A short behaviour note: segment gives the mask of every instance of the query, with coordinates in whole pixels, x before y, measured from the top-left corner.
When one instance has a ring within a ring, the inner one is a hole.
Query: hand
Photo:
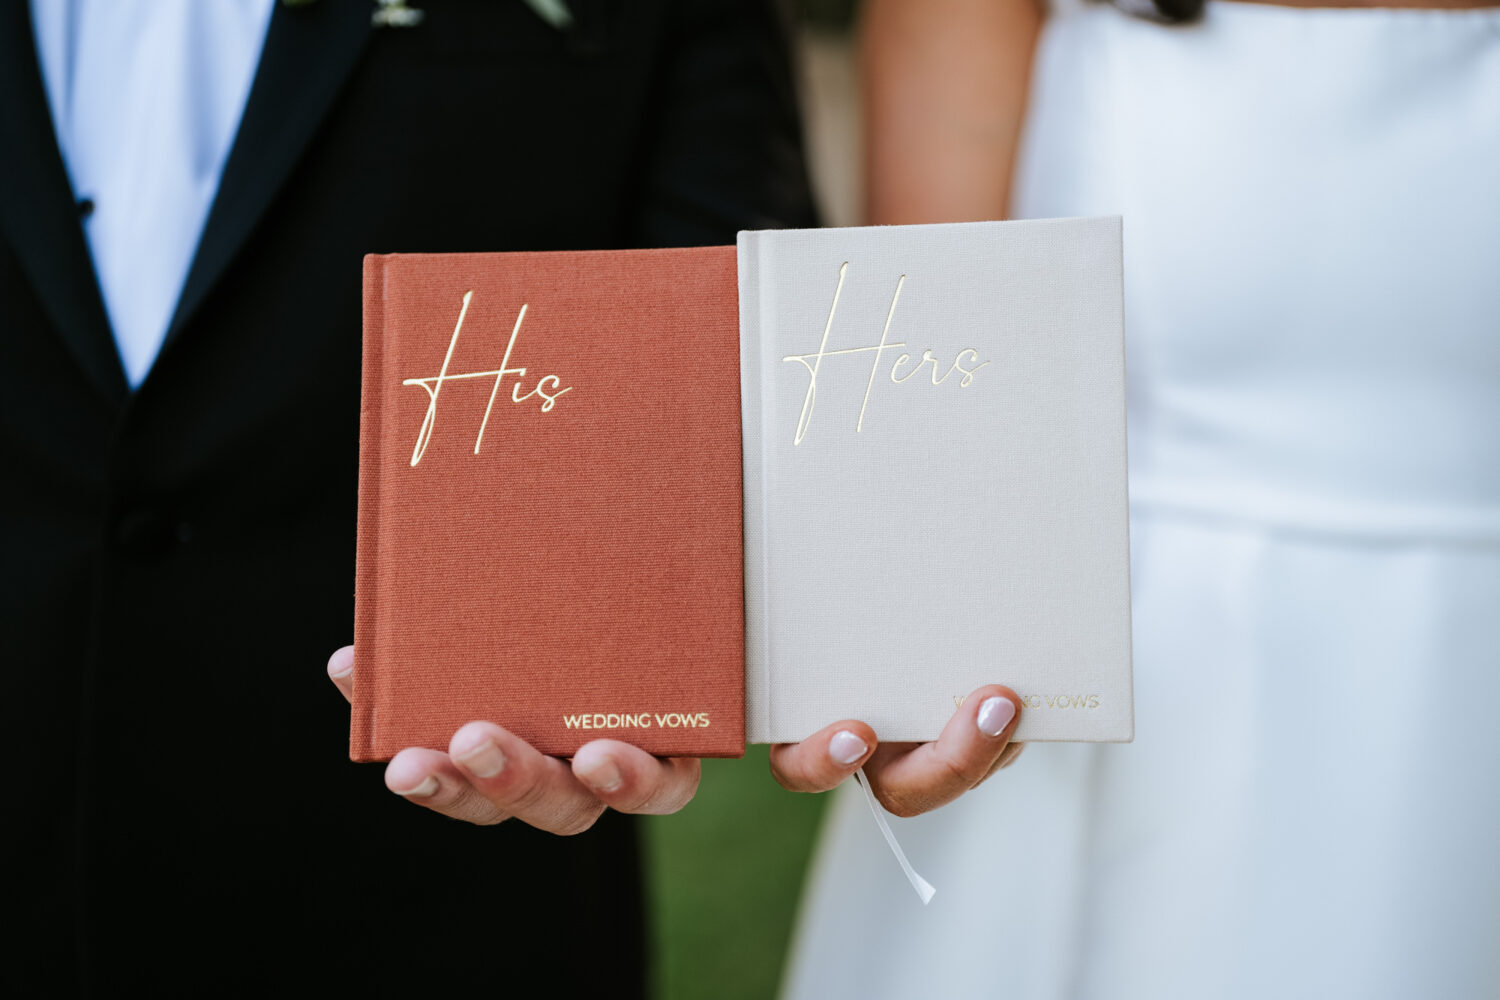
[[[388,789],[422,806],[451,817],[483,826],[513,818],[554,834],[571,835],[587,830],[608,807],[626,813],[661,814],[676,812],[690,801],[698,786],[701,765],[696,758],[657,758],[629,744],[605,738],[582,745],[570,762],[545,755],[498,725],[478,721],[465,724],[452,735],[447,753],[415,747],[402,750],[386,765],[385,782]],[[352,700],[354,661],[352,645],[337,650],[328,661],[328,675],[347,699]]]
[[[862,766],[875,796],[888,811],[904,818],[929,811],[952,801],[1016,759],[1026,744],[1009,742],[1020,716],[1021,700],[1010,688],[991,684],[971,692],[934,743],[891,743],[878,747],[874,731],[867,724],[852,719],[835,723],[797,744],[773,745],[769,759],[774,776],[785,787],[793,791],[820,792],[834,788]]]
[[[387,765],[384,782],[391,791],[446,816],[485,826],[513,818],[549,832],[570,836],[588,829],[608,807],[626,813],[669,814],[689,803],[699,785],[700,761],[689,758],[657,758],[622,741],[599,739],[581,746],[570,762],[547,756],[497,725],[472,721],[455,731],[447,753],[421,748],[402,749]],[[770,765],[778,781],[789,790],[814,792],[832,789],[863,765],[876,795],[888,810],[899,816],[915,815],[951,801],[1012,761],[1025,745],[1008,743],[1019,714],[1020,698],[1008,688],[986,685],[969,696],[935,743],[878,746],[872,728],[853,719],[833,724],[800,743],[773,746]],[[352,701],[354,661],[353,646],[345,646],[330,656],[327,673],[346,699]]]

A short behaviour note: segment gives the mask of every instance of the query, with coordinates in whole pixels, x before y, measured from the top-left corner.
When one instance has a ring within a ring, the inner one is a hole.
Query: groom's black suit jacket
[[[809,223],[810,209],[779,21],[762,4],[735,0],[568,0],[578,22],[569,31],[550,28],[520,0],[409,0],[427,15],[418,27],[371,27],[371,3],[337,0],[277,5],[250,100],[163,351],[143,386],[131,393],[121,372],[78,215],[51,125],[24,0],[0,4],[0,671],[0,738],[6,850],[0,983],[109,994],[136,982],[203,994],[340,981],[378,994],[485,987],[506,994],[535,974],[559,994],[636,995],[643,969],[639,871],[633,827],[617,815],[576,839],[545,837],[517,823],[475,829],[411,806],[384,790],[380,769],[347,762],[347,707],[323,674],[327,654],[351,639],[360,348],[361,258],[366,252],[533,250],[732,242],[736,228]]]

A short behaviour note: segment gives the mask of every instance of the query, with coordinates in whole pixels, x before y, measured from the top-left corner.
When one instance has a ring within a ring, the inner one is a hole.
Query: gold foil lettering
[[[886,341],[902,288],[906,280],[906,275],[902,274],[898,280],[885,323],[883,328],[880,342],[877,346],[869,377],[856,428],[856,432],[861,432],[864,415],[868,404],[870,394],[879,366],[881,352],[886,348]],[[892,346],[905,346],[904,342]]]
[[[1051,708],[1097,709],[1100,705],[1100,696],[1096,694],[1084,695],[1057,695],[1021,695],[1020,699],[1024,707],[1034,709],[1045,707]],[[956,696],[952,697],[956,708],[961,708],[966,700],[966,696]]]
[[[971,368],[964,367],[961,363],[964,355],[970,355],[972,359],[971,364],[979,359],[978,353],[973,349],[965,349],[959,353],[955,360],[950,373],[954,370],[963,372],[963,377],[960,381],[960,387],[968,387],[978,370],[991,363],[987,361],[981,362]]]
[[[589,713],[561,716],[566,729],[603,729],[650,728],[654,725],[663,728],[710,728],[710,716],[707,711],[687,713],[675,712],[670,713],[630,712]]]
[[[794,445],[800,445],[808,430],[815,406],[819,376],[823,359],[831,357],[873,352],[874,356],[863,400],[856,423],[856,432],[862,432],[864,420],[884,350],[907,346],[904,342],[888,342],[888,336],[907,275],[899,275],[879,342],[871,346],[829,350],[828,342],[849,266],[847,261],[840,266],[838,281],[818,350],[811,354],[783,356],[783,363],[799,363],[807,370],[809,380],[794,438]],[[960,352],[946,372],[939,376],[939,363],[930,349],[924,351],[922,359],[912,371],[898,378],[899,369],[910,361],[910,355],[904,352],[896,358],[889,372],[891,383],[904,384],[927,363],[932,364],[931,381],[933,386],[940,386],[955,371],[964,373],[959,383],[961,388],[969,386],[975,374],[991,362],[981,361],[977,349],[967,348]],[[971,359],[964,363],[966,355]]]
[[[478,454],[483,437],[494,402],[505,374],[513,373],[519,376],[525,374],[525,368],[513,370],[508,369],[509,359],[529,304],[523,304],[519,312],[503,357],[501,367],[496,373],[495,381],[474,446],[474,454]],[[466,303],[469,296],[471,292],[465,296]]]
[[[808,369],[810,380],[795,435],[794,444],[800,444],[810,421],[816,396],[816,386],[819,367],[824,356],[831,328],[847,273],[848,262],[844,262],[840,268],[838,281],[818,352],[813,363],[809,364],[806,359],[808,355],[783,357],[784,362],[795,360],[801,363]]]
[[[429,385],[433,380],[404,380],[403,385],[418,383],[429,394],[429,405],[424,417],[410,463],[413,467],[419,462],[427,447],[435,421],[438,395],[444,382],[447,378],[447,372],[473,293],[472,289],[464,294],[459,318],[456,324],[439,374],[434,385]]]
[[[1031,709],[1039,709],[1043,707],[1055,709],[1081,709],[1092,710],[1100,707],[1100,696],[1096,694],[1080,695],[1082,694],[1068,695],[1050,694],[1052,695],[1022,695],[1021,699],[1024,707]]]
[[[527,373],[526,367],[510,368],[509,361],[529,306],[523,303],[518,314],[499,369],[452,374],[448,371],[473,295],[472,289],[464,294],[460,314],[449,343],[439,375],[432,377],[403,379],[401,385],[418,385],[428,393],[429,401],[409,465],[416,466],[424,455],[431,438],[436,421],[438,397],[444,383],[464,379],[494,377],[494,383],[474,445],[474,455],[479,453],[494,403],[505,375],[515,375],[518,380],[511,393],[512,403],[519,403],[534,396],[541,396],[541,413],[550,412],[559,397],[573,388],[563,387],[557,375],[543,375],[529,393],[520,396],[521,385],[519,379]],[[586,721],[580,727],[589,728]]]

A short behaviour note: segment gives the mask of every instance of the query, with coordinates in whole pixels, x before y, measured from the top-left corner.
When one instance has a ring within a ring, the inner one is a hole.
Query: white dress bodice
[[[1300,9],[1211,0],[1200,23],[1165,28],[1102,4],[1065,0],[1041,38],[1013,201],[1020,216],[1122,215],[1124,226],[1136,740],[1132,745],[1042,745],[949,807],[891,825],[937,894],[927,909],[916,903],[853,789],[839,791],[813,866],[784,990],[786,999],[937,997],[1077,999],[1500,996],[1500,798],[1495,706],[1500,704],[1500,10]]]
[[[1133,502],[1193,509],[1338,533],[1500,538],[1500,10],[1303,9],[1213,0],[1198,25],[1166,27],[1126,16],[1107,4],[1071,3],[1051,19],[1040,46],[1015,197],[1017,214],[1034,217],[1115,213],[1124,215]]]

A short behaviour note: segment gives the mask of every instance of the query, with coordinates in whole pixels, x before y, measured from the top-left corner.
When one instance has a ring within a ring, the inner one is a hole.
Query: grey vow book
[[[751,742],[798,741],[835,719],[853,716],[871,723],[882,740],[933,740],[966,694],[983,683],[1008,683],[1026,701],[1018,740],[1127,741],[1133,736],[1125,444],[1120,219],[1102,218],[740,233],[738,244],[744,453],[748,736]]]

